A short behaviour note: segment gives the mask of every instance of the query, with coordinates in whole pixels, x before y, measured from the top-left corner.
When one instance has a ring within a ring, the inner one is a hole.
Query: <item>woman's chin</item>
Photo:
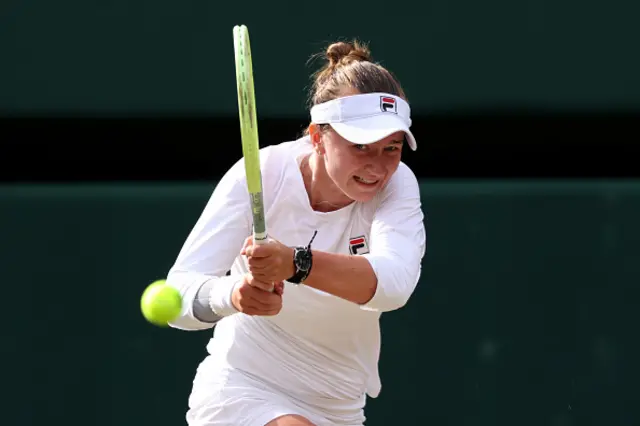
[[[364,192],[351,189],[347,195],[348,197],[354,201],[362,203],[365,203],[370,201],[374,198],[377,193],[377,191],[368,191]]]

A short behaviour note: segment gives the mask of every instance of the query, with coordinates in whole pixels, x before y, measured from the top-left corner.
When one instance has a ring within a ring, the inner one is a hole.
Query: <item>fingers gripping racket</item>
[[[262,182],[259,153],[259,146],[255,100],[251,52],[248,29],[245,25],[240,25],[233,28],[236,73],[239,113],[242,145],[248,190],[250,197],[253,221],[253,240],[255,244],[264,244],[267,240],[267,232],[262,191]]]

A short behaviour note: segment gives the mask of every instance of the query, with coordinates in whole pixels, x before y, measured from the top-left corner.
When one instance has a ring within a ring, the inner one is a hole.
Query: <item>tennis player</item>
[[[427,242],[417,178],[400,159],[404,148],[416,149],[416,141],[410,130],[410,109],[401,86],[383,66],[372,62],[368,48],[357,43],[338,42],[327,47],[327,64],[315,74],[311,97],[311,122],[302,138],[260,149],[266,219],[271,242],[263,245],[252,245],[252,218],[243,161],[238,161],[221,179],[168,274],[168,283],[179,290],[185,301],[182,315],[170,325],[185,330],[215,329],[207,347],[208,355],[197,368],[186,418],[190,426],[363,425],[366,396],[377,397],[382,387],[377,368],[381,343],[379,324],[380,314],[404,307],[418,283]]]

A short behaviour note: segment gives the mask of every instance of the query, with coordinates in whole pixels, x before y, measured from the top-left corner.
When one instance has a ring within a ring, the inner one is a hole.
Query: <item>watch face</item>
[[[297,268],[303,271],[305,271],[309,270],[311,263],[309,252],[305,250],[297,250],[296,253],[295,259],[295,263]]]

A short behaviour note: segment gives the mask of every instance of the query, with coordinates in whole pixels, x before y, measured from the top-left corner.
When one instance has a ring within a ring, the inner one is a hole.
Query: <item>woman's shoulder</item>
[[[279,179],[283,178],[291,170],[299,171],[299,164],[297,160],[301,155],[306,153],[311,152],[311,145],[304,138],[296,140],[283,142],[271,145],[261,148],[260,153],[261,168],[263,179],[269,179],[275,177]]]
[[[302,138],[297,140],[287,141],[262,147],[259,151],[262,178],[274,175],[281,175],[282,171],[295,166],[296,162],[290,160],[295,158],[299,155],[305,152],[310,152],[311,146]],[[240,157],[227,172],[228,177],[235,180],[242,180],[246,176],[244,158]]]
[[[280,163],[284,165],[290,165],[290,158],[295,158],[304,153],[311,152],[312,146],[308,139],[308,138],[304,137],[296,140],[282,142],[264,147],[260,149],[261,162],[263,166],[272,163]]]

